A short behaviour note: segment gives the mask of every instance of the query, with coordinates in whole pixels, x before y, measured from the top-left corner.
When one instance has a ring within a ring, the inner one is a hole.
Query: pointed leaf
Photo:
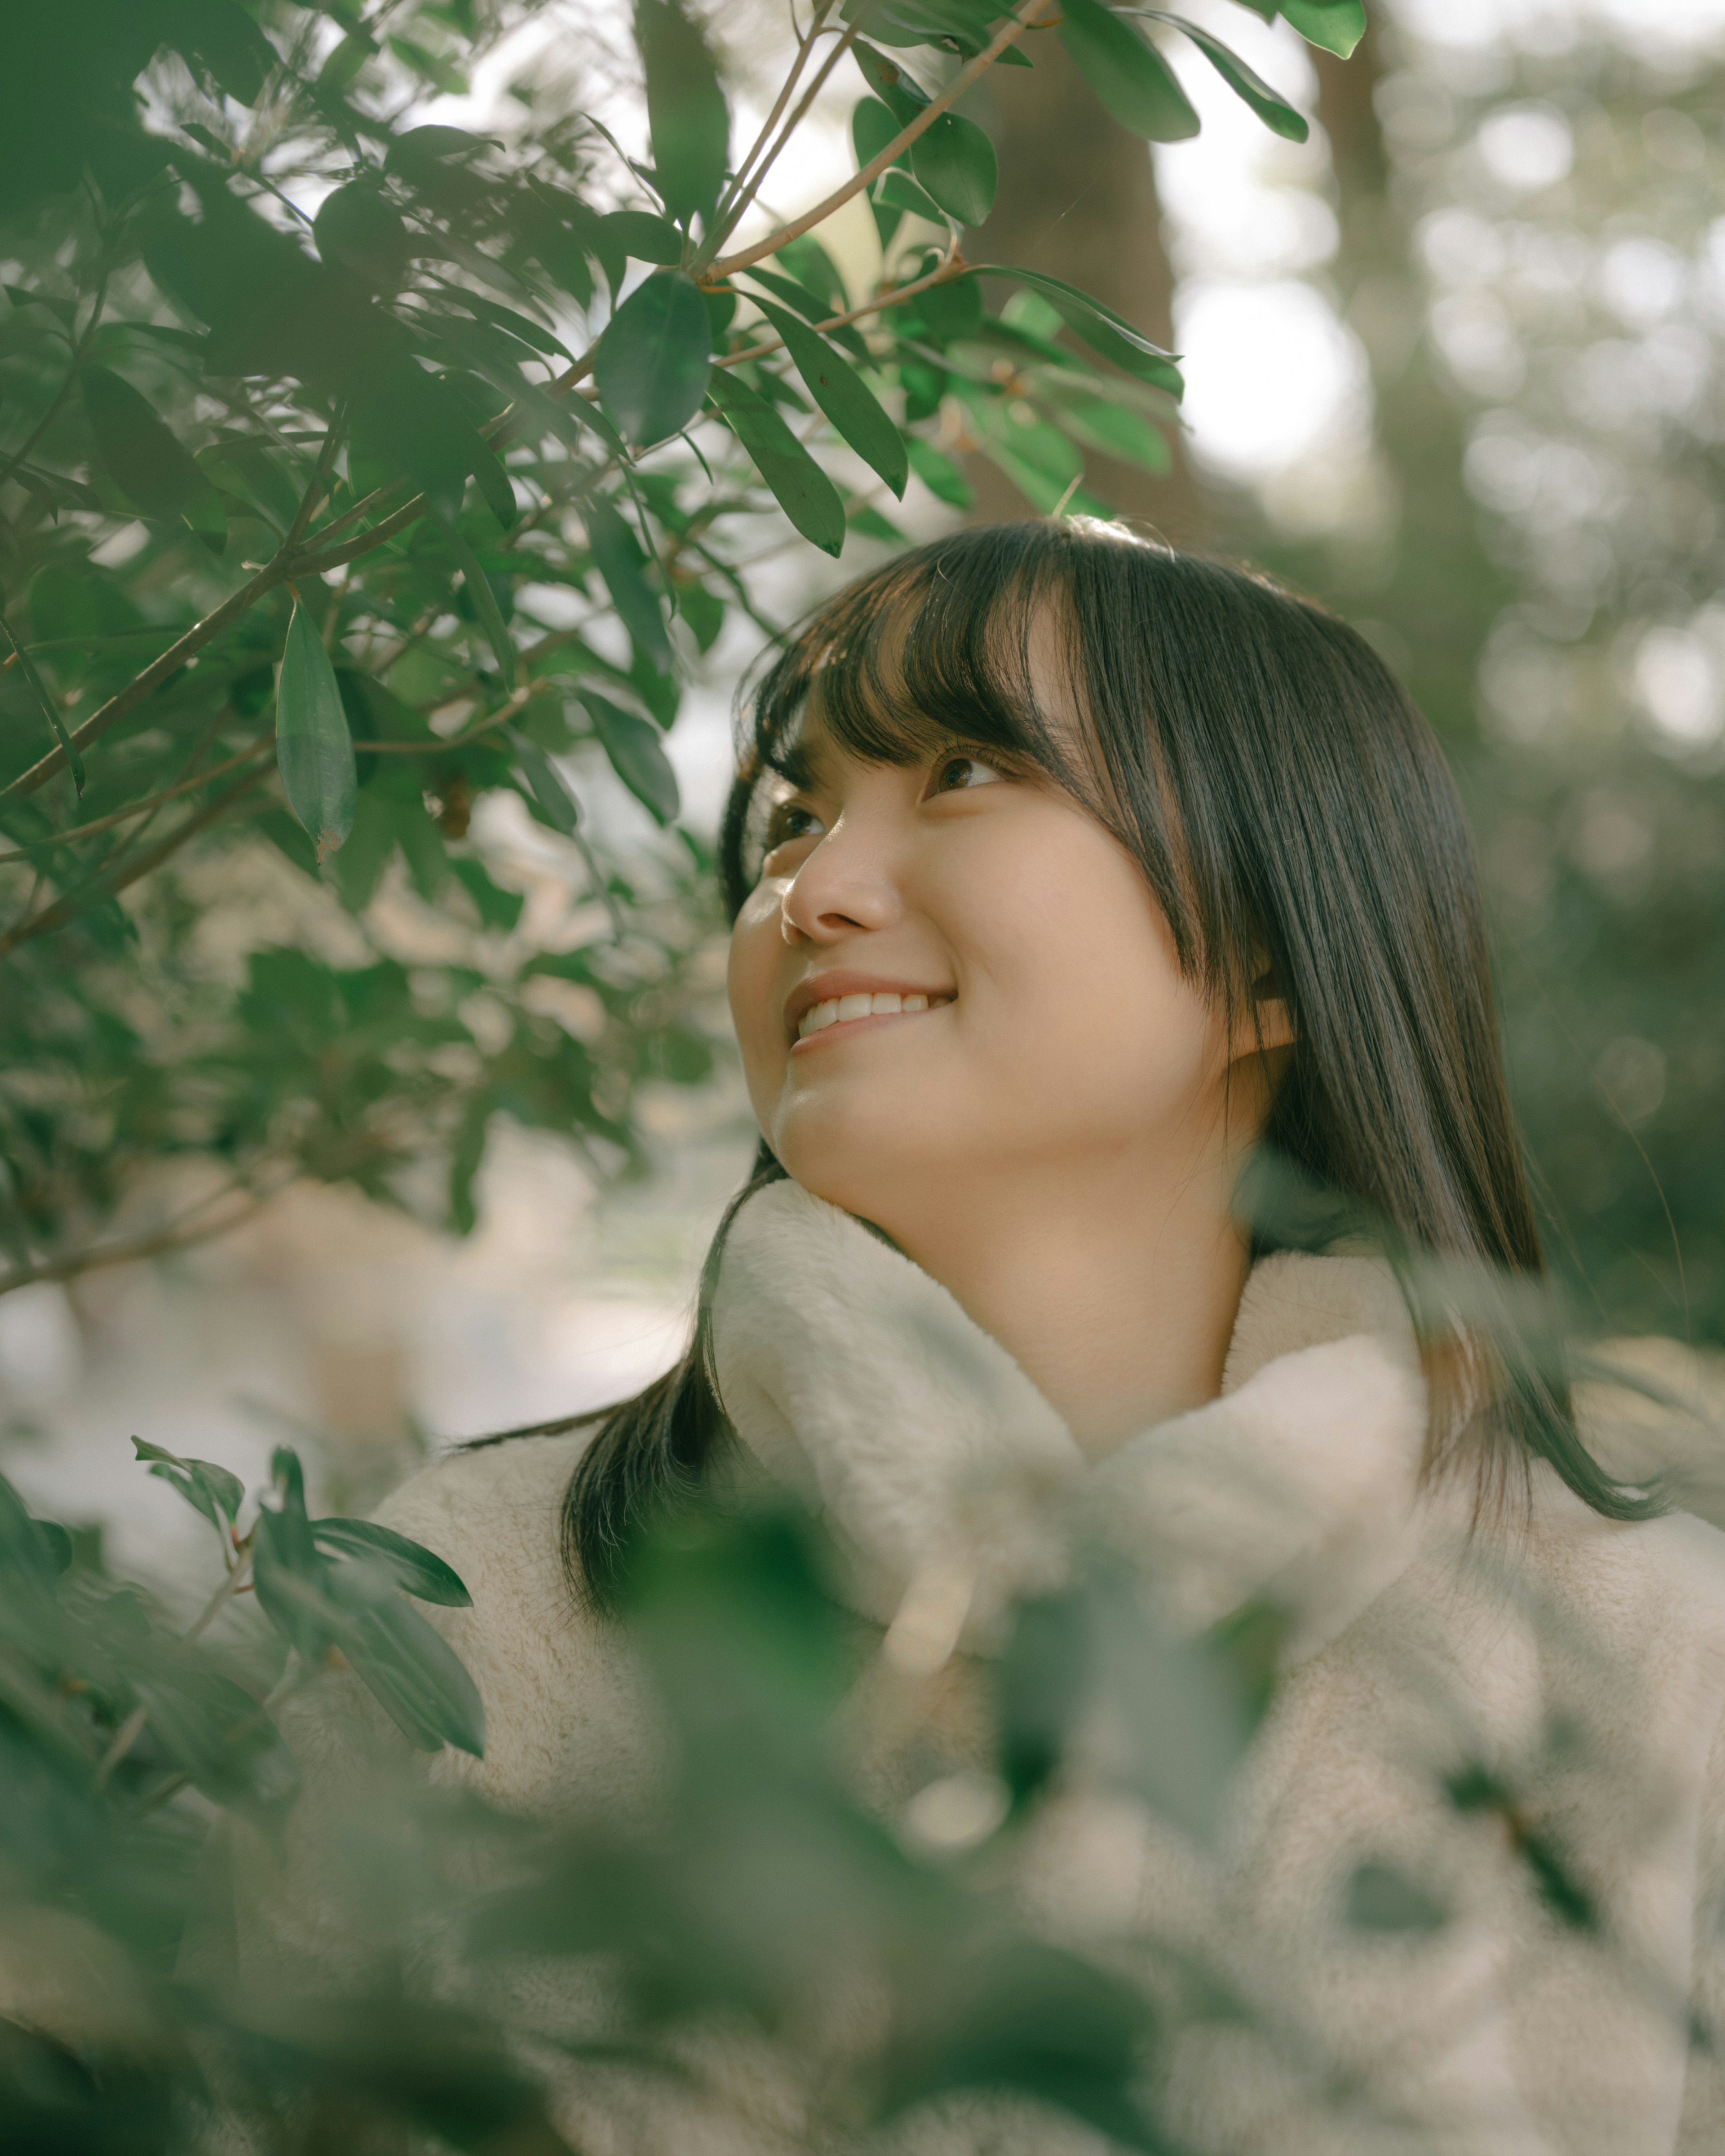
[[[331,660],[305,609],[296,600],[289,626],[278,684],[277,739],[278,762],[290,806],[316,846],[320,865],[339,849],[352,829],[358,790],[353,742]]]
[[[829,477],[794,436],[779,414],[767,401],[724,370],[715,370],[710,393],[714,405],[743,445],[795,528],[823,550],[836,557],[842,550],[846,528],[843,501]]]
[[[166,519],[179,519],[192,501],[210,495],[210,483],[189,454],[141,394],[130,382],[105,367],[86,367],[80,380],[82,401],[103,463],[125,495],[144,515]]]
[[[564,836],[574,836],[579,823],[579,805],[547,754],[516,729],[507,729],[507,735],[531,802],[540,813],[542,820]]]
[[[673,821],[680,811],[680,796],[676,777],[664,749],[659,731],[651,723],[593,693],[583,691],[579,699],[592,721],[599,740],[617,775],[662,826]]]
[[[906,444],[909,463],[921,480],[937,499],[962,510],[968,510],[973,505],[974,493],[959,467],[932,444],[918,436],[910,436]]]
[[[665,269],[649,276],[620,307],[599,341],[594,363],[595,379],[604,408],[629,442],[637,448],[646,448],[681,430],[699,410],[711,374],[711,321],[699,290],[682,272]]]
[[[87,779],[81,755],[68,731],[59,706],[25,649],[18,644],[4,623],[0,621],[0,633],[25,683],[37,701],[56,742],[64,757],[74,782],[75,793],[81,798]]]
[[[1132,8],[1124,12],[1165,23],[1182,31],[1207,56],[1222,78],[1273,131],[1288,140],[1303,143],[1309,138],[1309,126],[1305,118],[1268,85],[1228,47],[1206,30],[1181,17],[1152,9]]]
[[[875,182],[874,200],[891,208],[916,215],[937,226],[948,223],[948,217],[909,174],[891,167]]]
[[[998,163],[994,146],[983,129],[968,119],[950,111],[938,117],[911,146],[911,161],[913,175],[940,208],[965,225],[981,225],[992,209],[998,182]]]
[[[475,1683],[454,1650],[425,1619],[393,1591],[357,1611],[352,1630],[343,1635],[342,1647],[354,1670],[416,1748],[434,1752],[447,1743],[478,1758],[484,1755],[485,1726],[483,1702]],[[339,1568],[331,1584],[339,1594],[345,1585],[343,1574],[359,1571],[357,1564]]]
[[[471,1607],[471,1596],[456,1573],[444,1560],[415,1542],[375,1522],[331,1516],[312,1522],[313,1535],[319,1549],[338,1557],[364,1555],[384,1564],[399,1587],[420,1599],[447,1606]]]
[[[853,110],[850,124],[854,150],[859,171],[869,164],[895,139],[906,122],[901,121],[886,105],[873,97],[861,99]]]
[[[1306,40],[1347,59],[1365,34],[1367,22],[1363,0],[1281,0],[1280,13]]]
[[[1010,276],[1045,295],[1070,326],[1096,351],[1139,378],[1165,389],[1177,399],[1183,393],[1183,383],[1173,356],[1166,352],[1111,308],[1064,280],[1046,273],[1008,265],[979,265],[976,273]]]
[[[180,1457],[134,1435],[135,1458],[151,1463],[149,1472],[172,1483],[191,1504],[218,1528],[236,1521],[244,1495],[244,1486],[239,1477],[217,1463]]]
[[[900,130],[911,123],[930,100],[927,92],[900,64],[886,58],[860,40],[852,48],[853,56],[871,89],[892,114]]]
[[[909,471],[902,434],[855,369],[811,328],[784,308],[758,298],[756,302],[782,339],[812,398],[846,442],[870,465],[897,497],[901,498]]]
[[[716,70],[701,31],[675,0],[637,0],[634,30],[644,64],[648,117],[655,175],[668,212],[680,221],[709,218],[723,184],[729,157],[729,116]]]
[[[843,312],[796,280],[764,270],[755,264],[743,273],[803,319],[866,365],[872,359],[868,347],[854,326],[847,325],[822,329],[834,312]]]
[[[516,649],[490,580],[469,544],[453,524],[439,518],[444,540],[462,572],[465,588],[473,602],[475,613],[495,657],[505,687],[512,691],[516,683]]]
[[[1199,119],[1163,57],[1101,0],[1064,0],[1058,33],[1064,46],[1105,108],[1126,128],[1149,141],[1169,141],[1187,139],[1199,132]]]
[[[595,562],[637,652],[643,653],[660,672],[670,668],[673,654],[658,598],[644,579],[642,550],[618,510],[609,501],[595,498],[579,506]]]

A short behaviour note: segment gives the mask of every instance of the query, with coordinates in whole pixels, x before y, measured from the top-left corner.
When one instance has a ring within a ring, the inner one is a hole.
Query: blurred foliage
[[[1293,537],[1236,496],[1226,513],[1233,542],[1328,596],[1376,637],[1441,732],[1469,801],[1493,912],[1512,1074],[1558,1267],[1584,1327],[1725,1339],[1725,1052],[1717,1018],[1725,989],[1725,639],[1717,595],[1725,578],[1720,342],[1725,327],[1719,144],[1725,81],[1701,19],[1686,33],[1577,8],[1537,22],[1508,18],[1450,40],[1391,12],[1347,69],[1322,67],[1321,116],[1331,138],[1341,245],[1320,277],[1370,361],[1377,508],[1331,539]]]
[[[961,506],[968,491],[940,435],[957,408],[1038,503],[1106,506],[1083,486],[1087,449],[1160,469],[1179,372],[1140,330],[1057,277],[1005,270],[1009,305],[992,316],[957,241],[993,199],[995,152],[981,128],[947,107],[988,66],[1014,62],[1030,19],[979,0],[860,12],[819,13],[793,54],[770,122],[739,164],[713,40],[678,0],[640,0],[631,97],[652,162],[627,157],[572,80],[515,80],[487,136],[419,117],[534,27],[535,0],[377,4],[72,0],[15,26],[0,98],[0,1292],[218,1233],[295,1175],[341,1180],[463,1231],[495,1115],[570,1136],[602,1174],[640,1165],[639,1086],[707,1074],[708,868],[663,745],[691,675],[734,616],[771,638],[749,572],[790,539],[825,552],[902,536],[878,504],[909,483]],[[856,69],[856,177],[796,223],[732,244],[822,85],[841,62]],[[1088,3],[1058,30],[1097,95],[1153,137],[1196,124],[1155,33]],[[882,250],[870,289],[850,290],[818,228],[865,192]],[[605,769],[668,835],[630,844],[582,798]],[[1300,0],[1301,29],[1338,53],[1360,33],[1358,0]],[[1196,47],[1276,128],[1305,125],[1206,33]],[[221,1172],[189,1209],[177,1183],[142,1172],[186,1155]]]

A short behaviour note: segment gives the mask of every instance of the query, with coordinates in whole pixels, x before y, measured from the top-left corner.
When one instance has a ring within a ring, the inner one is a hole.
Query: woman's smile
[[[954,1001],[953,992],[873,977],[845,969],[829,969],[803,980],[787,999],[786,1020],[793,1054],[824,1036],[850,1035],[862,1029],[864,1023],[925,1014]]]

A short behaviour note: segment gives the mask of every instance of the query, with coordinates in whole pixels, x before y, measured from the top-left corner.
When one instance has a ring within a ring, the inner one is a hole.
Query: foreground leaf
[[[615,505],[600,498],[582,502],[580,508],[594,561],[637,652],[644,654],[653,666],[663,673],[671,665],[672,652],[660,602],[644,577],[644,554]]]
[[[668,212],[680,221],[710,218],[723,184],[729,156],[729,116],[723,90],[701,33],[675,0],[637,0],[634,30],[644,66],[649,136],[657,182]]]
[[[278,763],[290,807],[316,844],[320,865],[339,849],[352,827],[357,794],[357,766],[352,735],[329,654],[302,605],[296,599],[288,629],[278,685],[277,736]]]
[[[1183,383],[1174,356],[1165,352],[1120,315],[1075,286],[1047,273],[1007,265],[978,265],[976,274],[1011,277],[1045,295],[1068,326],[1096,351],[1137,377],[1165,390],[1177,399],[1183,394]]]
[[[546,752],[517,731],[511,728],[507,734],[531,800],[541,814],[542,820],[564,836],[574,836],[579,823],[579,806]]]
[[[662,826],[674,821],[680,810],[680,793],[675,775],[665,751],[659,732],[650,722],[588,690],[579,696],[617,776]]]
[[[1206,56],[1225,82],[1271,130],[1286,139],[1303,144],[1309,137],[1309,126],[1305,118],[1268,85],[1227,46],[1207,31],[1184,18],[1155,9],[1134,8],[1126,12],[1180,29]]]
[[[938,117],[911,147],[911,166],[916,178],[941,208],[965,225],[982,224],[992,208],[998,184],[998,162],[993,144],[983,129],[968,119],[950,111]]]
[[[1350,57],[1366,32],[1367,20],[1363,0],[1281,0],[1279,12],[1306,40],[1345,59]]]
[[[721,369],[714,373],[710,392],[713,404],[739,439],[797,531],[834,557],[843,547],[846,528],[843,501],[830,479],[793,435],[781,416],[765,399]]]
[[[472,1597],[453,1568],[431,1551],[394,1531],[372,1522],[331,1516],[312,1522],[313,1537],[319,1550],[341,1557],[362,1556],[383,1564],[399,1588],[421,1599],[446,1606],[470,1607]]]
[[[629,443],[638,449],[649,447],[682,430],[699,410],[711,374],[711,319],[698,288],[679,270],[663,270],[649,277],[624,302],[600,337],[594,360],[595,379],[605,410]]]
[[[1199,132],[1199,119],[1166,61],[1158,51],[1101,0],[1065,0],[1058,31],[1063,44],[1104,107],[1127,130],[1151,141],[1186,140]]]
[[[177,1456],[151,1443],[133,1436],[136,1459],[151,1463],[149,1473],[170,1483],[197,1510],[221,1532],[235,1522],[244,1496],[244,1486],[239,1477],[218,1464]]]

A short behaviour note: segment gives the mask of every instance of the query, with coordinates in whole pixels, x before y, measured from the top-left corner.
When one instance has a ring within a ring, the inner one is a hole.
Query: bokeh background
[[[1103,125],[1054,53],[968,109],[996,136],[1003,186],[970,257],[1050,268],[1088,288],[1186,355],[1186,430],[1168,475],[1103,465],[1110,499],[1172,540],[1265,563],[1355,621],[1408,681],[1442,735],[1473,814],[1493,916],[1510,1060],[1554,1255],[1585,1326],[1725,1342],[1725,205],[1717,177],[1725,107],[1725,0],[1378,0],[1368,40],[1345,66],[1217,0],[1190,5],[1317,123],[1302,146],[1269,136],[1204,69],[1183,69],[1204,131],[1157,151]],[[683,1337],[701,1253],[754,1142],[726,1037],[717,942],[696,1019],[721,1047],[714,1076],[648,1099],[653,1173],[615,1184],[552,1133],[495,1128],[474,1235],[460,1241],[338,1188],[295,1186],[234,1236],[172,1258],[0,1298],[0,1462],[39,1512],[104,1526],[114,1559],[169,1591],[198,1522],[131,1463],[129,1435],[228,1464],[251,1481],[285,1432],[300,1444],[332,1506],[362,1510],[429,1447],[621,1396],[666,1363]],[[457,95],[426,96],[420,116],[481,131],[507,96],[578,96],[634,142],[627,13],[613,0],[547,7]],[[669,738],[691,828],[711,832],[724,795],[734,698],[762,638],[734,613]],[[782,69],[787,26],[769,0],[721,0],[711,13],[747,134]],[[552,933],[573,903],[567,865],[524,816],[489,838],[528,904],[524,932]],[[777,177],[773,212],[792,213],[852,170],[845,80]],[[783,622],[880,554],[885,531],[829,564],[788,544],[755,569],[762,607]],[[986,517],[1028,513],[952,408],[942,423]],[[582,793],[619,844],[663,844],[620,788],[583,768]],[[860,203],[823,235],[859,287],[879,262],[873,224]],[[230,855],[222,931],[241,944],[270,906]],[[922,538],[960,516],[914,483],[895,525]],[[401,941],[436,932],[403,890]]]

